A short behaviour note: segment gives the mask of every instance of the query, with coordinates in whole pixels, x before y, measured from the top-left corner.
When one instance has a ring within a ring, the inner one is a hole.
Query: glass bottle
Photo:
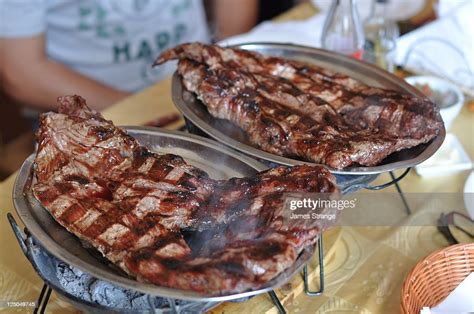
[[[376,64],[385,69],[390,71],[391,67],[389,64],[389,53],[395,49],[395,41],[399,36],[399,30],[397,24],[393,21],[391,21],[386,18],[387,4],[390,0],[373,0],[370,14],[364,22],[364,32],[365,36],[364,53],[364,60],[368,62]]]
[[[364,37],[363,28],[357,11],[356,0],[333,0],[324,24],[321,40],[323,48],[351,56],[358,59],[362,58],[364,43]]]

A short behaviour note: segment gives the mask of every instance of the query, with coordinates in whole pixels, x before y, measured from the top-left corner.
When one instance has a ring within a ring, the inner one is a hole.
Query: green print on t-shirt
[[[190,0],[185,0],[180,3],[176,4],[178,5],[173,6],[171,11],[174,17],[178,17],[178,15],[186,11],[191,8],[191,4]]]
[[[95,5],[94,7],[84,6],[79,6],[79,20],[78,29],[81,31],[88,31],[94,29],[97,37],[106,39],[115,36],[124,36],[126,32],[124,27],[121,25],[108,25],[106,19],[107,15],[107,11],[103,7],[99,5]]]
[[[155,35],[152,41],[144,39],[136,43],[136,46],[132,46],[128,40],[120,43],[114,43],[112,52],[114,63],[119,63],[142,59],[148,61],[152,59],[165,49],[180,43],[187,30],[186,24],[176,24],[171,33],[167,31],[160,32]]]

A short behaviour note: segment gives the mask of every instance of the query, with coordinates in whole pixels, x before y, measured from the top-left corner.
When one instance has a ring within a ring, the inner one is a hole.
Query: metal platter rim
[[[169,137],[191,142],[199,144],[210,148],[216,150],[222,149],[228,155],[245,163],[260,172],[269,168],[262,163],[239,152],[231,149],[227,146],[220,142],[193,134],[187,133],[180,131],[170,130],[153,127],[145,126],[129,126],[125,125],[119,127],[136,132],[147,133],[153,135],[157,135]]]
[[[174,103],[180,112],[195,125],[205,133],[217,141],[222,143],[238,151],[251,156],[279,164],[290,166],[304,164],[310,164],[315,165],[315,163],[288,158],[272,154],[241,142],[227,135],[200,118],[190,107],[182,96],[184,89],[180,78],[177,72],[175,72],[172,79],[172,98]],[[277,43],[259,43],[255,42],[236,45],[232,46],[238,48],[247,49],[244,47],[258,47],[269,48],[276,47],[284,49],[293,49],[296,53],[301,52],[319,54],[368,69],[370,71],[378,73],[390,81],[395,82],[400,85],[408,92],[416,96],[425,97],[422,93],[414,87],[395,76],[371,64],[361,61],[339,54],[316,48],[298,45]],[[427,144],[426,148],[418,155],[410,159],[396,161],[382,165],[370,167],[355,167],[339,170],[324,165],[331,173],[341,175],[363,175],[378,174],[395,170],[412,167],[424,161],[433,155],[439,148],[443,142],[447,131],[443,128],[437,136]]]
[[[32,171],[35,156],[31,155],[25,161],[21,167],[15,181],[12,195],[14,206],[19,217],[28,231],[41,246],[52,255],[60,260],[77,267],[82,270],[99,279],[110,282],[124,288],[129,289],[156,296],[192,301],[211,302],[220,302],[243,298],[263,293],[276,288],[286,283],[289,278],[301,270],[305,263],[309,261],[314,251],[314,247],[306,247],[289,270],[288,269],[269,282],[268,286],[256,290],[233,294],[217,296],[200,294],[195,292],[163,287],[146,283],[139,282],[131,278],[118,275],[111,270],[105,271],[92,264],[85,261],[64,248],[58,243],[45,231],[43,226],[36,220],[32,214],[33,211],[47,211],[35,200],[31,202],[27,197],[27,190],[31,180]],[[155,130],[149,127],[134,127],[127,130],[135,129],[152,133],[156,131],[168,135],[175,136],[187,139],[188,135],[181,134],[176,131],[171,131]],[[202,143],[213,144],[210,140],[201,138],[193,135],[191,137],[194,141]],[[241,157],[254,163],[259,164],[258,162],[240,154],[232,151],[229,154]],[[226,152],[230,150],[226,147]],[[63,232],[68,232],[65,228]]]

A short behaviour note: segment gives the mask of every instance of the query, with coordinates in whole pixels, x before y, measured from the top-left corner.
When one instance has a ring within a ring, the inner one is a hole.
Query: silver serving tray
[[[401,79],[371,64],[325,50],[288,44],[272,43],[249,43],[233,46],[239,48],[257,52],[267,55],[276,56],[308,62],[335,71],[342,73],[361,81],[368,85],[390,89],[422,97],[425,97],[421,92]],[[312,164],[308,162],[284,157],[266,152],[252,145],[240,128],[225,120],[217,119],[211,116],[204,105],[191,93],[185,90],[179,75],[175,72],[172,82],[172,97],[175,104],[182,114],[196,126],[214,139],[246,154],[268,161],[284,165]],[[333,174],[354,175],[376,174],[414,166],[429,158],[438,150],[445,138],[445,132],[444,127],[438,136],[428,143],[394,153],[389,156],[378,165],[371,167],[349,167],[342,170],[328,168]]]
[[[31,190],[34,155],[30,155],[23,164],[16,179],[13,191],[13,200],[17,213],[28,231],[44,249],[63,262],[77,267],[95,277],[125,288],[156,296],[177,299],[207,302],[217,302],[242,298],[262,293],[276,288],[287,282],[291,278],[306,264],[313,255],[314,247],[305,248],[293,265],[271,281],[261,289],[235,294],[217,296],[200,294],[195,292],[175,289],[139,282],[129,277],[123,272],[109,264],[105,259],[97,257],[93,251],[84,248],[79,239],[58,224],[36,199]],[[239,177],[252,175],[267,168],[262,164],[211,140],[180,132],[164,130],[148,127],[126,127],[127,131],[141,143],[153,151],[161,153],[172,153],[181,155],[187,162],[204,170],[214,179],[226,179],[232,177]]]

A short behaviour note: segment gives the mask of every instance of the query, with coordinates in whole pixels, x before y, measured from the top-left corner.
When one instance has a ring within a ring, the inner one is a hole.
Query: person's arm
[[[44,34],[32,37],[22,38],[0,38],[0,77],[4,92],[14,99],[29,106],[41,109],[55,109],[57,96],[78,94],[83,97],[93,109],[100,110],[126,97],[128,93],[114,89],[87,77],[61,64],[49,59],[45,52],[45,41]]]
[[[212,3],[212,13],[218,32],[218,39],[222,39],[234,35],[247,32],[257,23],[258,15],[258,0],[214,0]]]

